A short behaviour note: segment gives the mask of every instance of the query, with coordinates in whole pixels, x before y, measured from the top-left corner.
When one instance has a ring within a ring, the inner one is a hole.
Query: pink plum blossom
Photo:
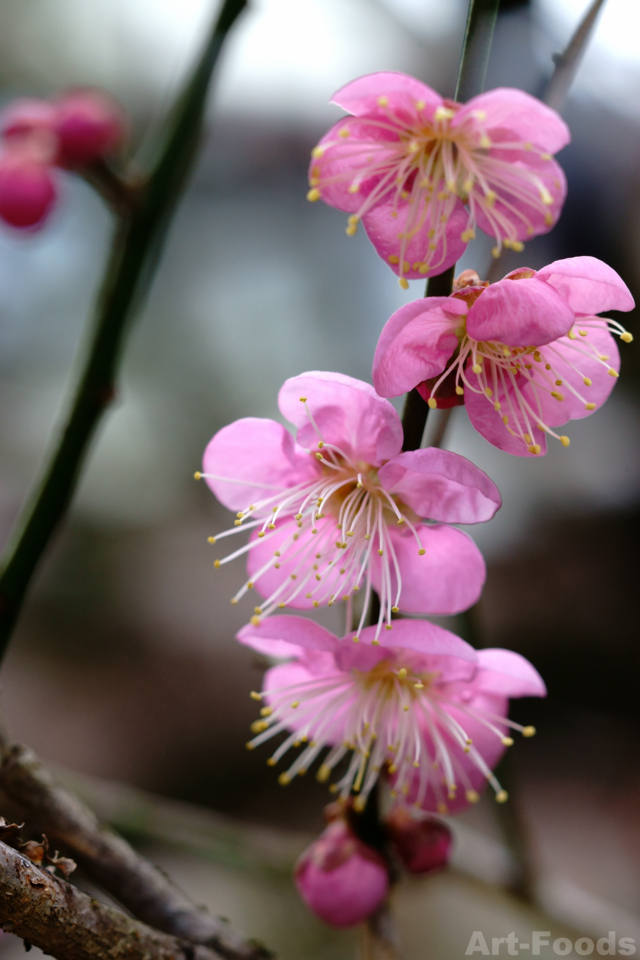
[[[506,733],[509,728],[530,737],[536,731],[507,719],[509,697],[545,696],[544,682],[530,663],[517,653],[501,649],[474,650],[467,642],[431,622],[399,618],[381,645],[376,642],[376,627],[364,628],[357,643],[340,639],[316,623],[296,616],[280,615],[243,627],[236,639],[267,655],[292,659],[266,671],[262,691],[251,696],[265,703],[248,747],[253,749],[286,730],[290,734],[276,748],[268,763],[273,766],[293,747],[305,744],[279,782],[284,784],[305,771],[328,748],[316,775],[326,782],[340,763],[340,772],[333,788],[344,801],[355,791],[355,809],[361,809],[383,769],[392,780],[392,796],[426,810],[450,813],[476,801],[487,780],[492,785],[500,802],[508,798],[491,771],[513,739]]]
[[[17,149],[8,151],[0,155],[0,219],[14,228],[27,229],[38,227],[47,218],[53,207],[57,194],[57,184],[48,166]]]
[[[57,164],[70,168],[80,168],[112,154],[122,142],[125,132],[125,123],[123,111],[114,99],[101,90],[83,89],[70,91],[55,105],[54,131],[58,141]]]
[[[234,528],[210,539],[212,543],[246,528],[252,531],[249,543],[215,563],[215,567],[248,553],[248,579],[233,599],[236,603],[253,585],[266,600],[255,608],[256,620],[286,606],[308,609],[346,599],[364,587],[364,605],[357,633],[365,622],[372,591],[378,591],[381,607],[376,636],[398,610],[415,613],[455,613],[476,602],[485,579],[484,559],[468,535],[446,524],[479,522],[491,519],[501,503],[497,488],[483,472],[461,456],[434,448],[402,453],[402,426],[394,407],[368,384],[337,373],[309,372],[286,381],[279,393],[280,412],[297,428],[297,440],[280,424],[268,419],[246,418],[226,426],[215,435],[205,450],[202,475],[220,501],[238,514]]]
[[[568,447],[570,439],[552,429],[593,412],[606,401],[618,376],[620,358],[612,332],[628,343],[633,338],[618,322],[596,316],[601,310],[631,310],[635,304],[627,286],[613,269],[593,257],[578,257],[556,261],[538,271],[522,267],[490,286],[468,271],[451,297],[424,298],[404,306],[394,313],[383,329],[374,357],[373,382],[381,396],[395,397],[417,386],[430,407],[450,406],[456,396],[466,407],[473,426],[492,444],[514,455],[528,456],[546,453],[546,436],[552,436]]]
[[[297,862],[294,871],[295,884],[302,898],[312,911],[327,923],[335,927],[346,928],[364,921],[378,908],[385,898],[389,887],[388,869],[382,856],[359,840],[351,830],[343,818],[330,824],[319,838],[301,856]]]
[[[359,78],[337,92],[332,101],[350,114],[332,127],[311,153],[309,201],[321,200],[350,214],[346,233],[354,235],[361,220],[379,255],[389,263],[406,289],[408,279],[440,273],[455,263],[474,234],[476,225],[496,240],[494,256],[504,247],[521,250],[523,240],[548,231],[558,219],[566,193],[565,175],[552,156],[570,141],[569,130],[557,113],[530,95],[516,89],[500,88],[477,96],[464,105],[445,99],[420,81],[400,73],[382,72]]]

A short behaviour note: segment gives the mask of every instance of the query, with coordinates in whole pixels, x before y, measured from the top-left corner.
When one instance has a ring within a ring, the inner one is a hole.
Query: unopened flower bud
[[[33,160],[43,163],[53,163],[57,149],[57,139],[54,132],[55,110],[52,104],[42,100],[24,98],[12,102],[0,115],[0,133],[6,147],[12,151],[19,151]]]
[[[54,129],[59,141],[57,163],[68,168],[79,168],[87,165],[114,152],[123,139],[125,131],[125,122],[122,110],[116,102],[104,92],[95,90],[79,90],[68,94],[59,101],[55,109],[55,120]]]
[[[316,841],[302,855],[295,866],[294,879],[299,893],[309,908],[326,923],[336,927],[348,927],[358,924],[372,915],[385,898],[389,884],[388,872],[383,858],[375,851],[357,839],[344,820],[336,820],[330,824]]]
[[[452,840],[451,832],[444,822],[433,817],[414,817],[406,808],[397,808],[390,813],[386,821],[386,825],[399,857],[408,871],[412,873],[421,874],[434,872],[444,868],[448,862]]]
[[[22,228],[35,227],[42,223],[49,213],[56,198],[56,186],[49,167],[45,164],[29,158],[20,151],[9,151],[0,157],[0,218],[13,227]]]

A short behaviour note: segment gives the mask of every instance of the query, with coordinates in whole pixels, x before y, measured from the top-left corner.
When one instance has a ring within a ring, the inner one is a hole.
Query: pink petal
[[[460,725],[473,741],[473,746],[491,769],[496,767],[506,748],[496,734],[486,728],[482,723],[459,710],[453,705],[448,704],[443,707]],[[487,781],[485,775],[473,761],[470,753],[465,753],[462,747],[445,733],[442,733],[448,751],[453,757],[456,769],[463,769],[469,781],[471,788],[481,794],[486,787]],[[455,800],[448,798],[444,786],[437,790],[431,785],[428,787],[422,807],[425,811],[440,812],[439,804],[445,802],[449,814],[457,813],[471,805],[465,796],[466,790],[462,779],[457,777],[459,786]],[[479,693],[464,705],[470,708],[505,717],[508,711],[508,701],[504,698]],[[406,803],[411,803],[415,801],[418,788],[418,775],[415,775]],[[428,741],[431,737],[427,727],[424,734]],[[503,732],[508,732],[505,725]]]
[[[303,617],[282,615],[264,618],[258,625],[248,624],[241,629],[235,637],[238,641],[268,655],[280,657],[300,656],[303,652],[301,648],[307,648],[323,651],[333,651],[339,642],[337,637],[325,628],[314,622]]]
[[[607,310],[630,311],[634,306],[634,300],[627,286],[616,272],[606,264],[594,257],[582,256],[555,261],[537,272],[537,277],[544,280],[555,288],[576,314],[597,314]]]
[[[540,454],[533,454],[528,451],[526,443],[509,432],[501,417],[505,413],[513,420],[512,408],[519,409],[514,389],[509,388],[508,397],[501,387],[491,400],[468,387],[465,391],[465,405],[470,420],[474,428],[489,442],[500,449],[513,455],[527,457],[544,455],[547,451],[546,435],[537,429],[531,440],[541,447]],[[477,389],[478,377],[467,368],[465,375],[471,386]],[[500,412],[496,411],[494,407],[495,399],[502,404]],[[493,378],[489,377],[491,383]]]
[[[316,522],[317,535],[312,535],[309,528],[298,530],[295,520],[278,523],[276,531],[263,539],[259,539],[255,531],[251,537],[254,545],[248,556],[247,569],[249,578],[254,581],[257,592],[264,598],[268,598],[282,587],[282,592],[278,594],[277,600],[294,609],[307,610],[312,608],[315,600],[325,606],[332,594],[340,588],[339,597],[351,590],[356,583],[358,569],[343,583],[339,562],[327,569],[327,559],[335,555],[335,542],[338,537],[335,518],[329,516]],[[260,570],[272,561],[276,550],[282,551],[282,556],[278,558],[279,569],[272,565],[262,574],[258,576]],[[313,563],[318,564],[322,580],[317,582]],[[323,552],[323,559],[319,562],[314,555],[318,551]],[[291,536],[298,533],[298,540],[292,546]],[[297,590],[296,595],[290,599],[291,592]],[[285,540],[289,545],[284,548]],[[307,593],[313,594],[309,599]]]
[[[279,393],[279,406],[283,415],[298,428],[297,441],[301,446],[316,451],[319,439],[337,445],[347,456],[377,466],[401,450],[403,436],[400,418],[390,403],[376,394],[374,388],[365,382],[337,373],[311,371],[286,381]],[[306,413],[301,397],[305,397],[321,436],[317,434]]]
[[[356,116],[362,116],[366,114],[381,115],[386,118],[390,114],[400,113],[415,123],[419,116],[431,116],[437,107],[443,103],[442,97],[429,87],[412,77],[396,72],[378,72],[361,77],[344,86],[334,94],[331,102],[341,107],[346,111]],[[422,102],[426,109],[419,114],[416,107],[416,102]],[[384,106],[379,104],[380,96],[388,99],[388,105]]]
[[[262,687],[267,705],[274,704],[275,697],[270,695],[284,688],[305,683],[308,698],[310,691],[310,684],[314,682],[322,683],[324,678],[330,676],[340,677],[336,666],[331,667],[331,656],[326,652],[308,651],[324,660],[324,670],[311,669],[305,661],[296,661],[279,665],[266,671]],[[318,718],[309,731],[311,739],[320,728],[323,741],[330,744],[343,740],[349,701],[336,711],[335,706],[335,690],[331,690],[314,698],[314,715]],[[281,708],[282,718],[290,731],[298,731],[308,726],[310,716],[297,709],[285,706]]]
[[[467,319],[467,329],[469,336],[479,341],[496,341],[512,346],[535,346],[547,343],[567,333],[575,320],[574,313],[558,293],[548,285],[534,277],[517,280],[503,280],[489,286],[475,302],[469,311]]]
[[[477,651],[481,667],[473,686],[474,690],[509,698],[529,696],[545,697],[547,692],[545,684],[538,672],[531,663],[518,653],[506,649],[490,648]]]
[[[393,189],[372,209],[363,216],[362,221],[368,236],[380,257],[387,263],[396,274],[400,274],[400,265],[389,258],[402,259],[404,267],[403,275],[409,279],[423,279],[432,275],[441,273],[457,262],[465,251],[467,244],[461,236],[468,226],[469,216],[460,199],[452,197],[446,214],[448,218],[444,228],[438,220],[443,211],[434,204],[426,201],[423,197],[411,204],[396,199],[395,183]],[[439,240],[433,240],[437,247],[433,250],[429,248],[432,241],[428,235],[431,229],[437,229],[436,237],[440,236]],[[415,228],[417,233],[405,242],[400,235]]]
[[[462,323],[461,318],[469,309],[463,301],[447,297],[429,297],[407,304],[395,312],[385,324],[376,348],[373,365],[373,383],[379,394],[386,397],[398,396],[414,387],[419,383],[442,372],[459,343],[454,331]]]
[[[272,496],[279,490],[283,491],[318,473],[318,462],[313,462],[307,453],[297,447],[291,434],[281,425],[272,420],[257,418],[245,418],[236,421],[218,431],[206,447],[203,459],[203,472],[225,479],[205,479],[208,485],[219,500],[228,508],[234,510],[246,509],[250,504]]]
[[[486,569],[482,555],[472,539],[460,530],[446,525],[421,525],[418,529],[419,539],[426,553],[420,557],[416,541],[411,531],[390,527],[389,532],[399,565],[402,581],[400,608],[405,613],[437,614],[454,614],[466,609],[475,603],[479,597],[486,577]],[[381,591],[381,566],[376,553],[372,569],[372,581],[375,589]],[[392,590],[395,595],[396,580],[392,566]]]
[[[386,163],[397,163],[397,149],[393,145],[398,143],[400,134],[391,130],[381,130],[378,125],[348,117],[341,120],[328,131],[318,143],[324,150],[320,157],[312,157],[309,168],[309,181],[313,184],[319,181],[322,200],[337,209],[352,213],[357,212],[371,192],[384,179],[382,174],[365,175],[371,159],[371,166]],[[356,179],[360,185],[358,192],[351,192],[349,188]],[[391,179],[388,189],[395,193],[396,187],[395,181]],[[346,138],[340,136],[341,130],[349,130],[350,136]],[[370,149],[363,157],[363,143],[369,145]]]
[[[467,459],[449,451],[433,448],[400,453],[379,470],[379,482],[390,492],[396,494],[421,517],[452,523],[476,523],[491,519],[502,503],[498,489],[485,473]]]
[[[559,218],[567,191],[566,179],[562,168],[553,160],[543,161],[531,154],[497,149],[492,152],[492,156],[499,155],[508,163],[509,174],[507,183],[494,181],[487,173],[488,184],[499,196],[491,210],[492,216],[509,221],[516,239],[523,241],[550,231]],[[475,200],[484,193],[477,185],[469,194],[469,205],[478,226],[490,236],[498,236],[492,223],[492,219]],[[540,180],[551,196],[551,205],[541,205],[539,187],[530,178],[531,172]],[[503,237],[508,234],[503,228],[500,232]]]
[[[385,650],[397,648],[415,650],[424,655],[443,658],[443,682],[459,678],[460,667],[456,661],[461,660],[474,665],[478,662],[478,654],[468,643],[449,631],[429,621],[406,619],[393,620],[393,630],[384,632],[380,647],[375,647],[376,652],[382,651],[384,660]],[[358,667],[358,657],[362,656],[375,637],[377,627],[371,626],[364,629],[360,634],[361,642],[357,644],[351,643],[346,646],[350,659],[349,668]],[[344,649],[341,645],[336,652],[336,657],[344,657]],[[465,676],[475,676],[475,667],[470,675],[465,667]]]
[[[479,111],[486,114],[486,118],[477,120],[478,126],[482,126],[489,134],[498,128],[513,132],[516,139],[524,143],[529,142],[549,153],[556,153],[569,143],[571,138],[568,127],[557,113],[539,100],[520,90],[511,88],[497,88],[473,98],[464,105],[452,121],[452,129],[460,126],[470,115],[475,117]]]

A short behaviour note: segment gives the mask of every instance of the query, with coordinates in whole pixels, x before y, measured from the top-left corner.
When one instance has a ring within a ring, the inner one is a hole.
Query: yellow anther
[[[588,331],[586,330],[579,329],[578,331],[580,335],[580,336],[585,337],[588,335]]]
[[[344,139],[348,138],[350,135],[350,130],[346,127],[342,127],[338,134],[338,136]]]
[[[372,645],[380,645],[380,640],[378,639],[374,639],[370,642],[372,642]]]
[[[585,409],[591,411],[596,409],[596,404],[594,403],[586,403],[585,405]]]
[[[236,605],[238,602],[237,598],[231,598],[230,602],[232,605]]]
[[[509,421],[509,417],[507,415],[503,415],[502,418],[503,423],[506,425],[507,425]]]
[[[505,803],[508,799],[508,794],[506,790],[501,790],[495,795],[496,802],[501,803]]]
[[[443,106],[439,106],[435,111],[434,116],[435,121],[440,121],[449,119],[453,118],[455,114],[452,110],[447,108]]]
[[[570,439],[569,437],[565,435],[561,435],[560,437],[560,441],[561,443],[564,447],[568,447],[570,444]]]
[[[273,708],[268,706],[261,708],[260,713],[261,716],[266,717],[270,716],[273,712]]]
[[[268,721],[258,720],[251,724],[250,728],[253,733],[261,733],[269,727]]]
[[[608,374],[613,377],[616,378],[620,375],[612,368],[611,367],[608,371]]]
[[[592,384],[592,380],[590,378],[586,377],[584,377],[583,380],[584,385],[589,386],[593,385]]]
[[[360,183],[356,182],[353,182],[348,188],[348,192],[352,194],[358,193],[360,189]]]
[[[378,554],[383,557],[384,551],[381,547],[378,551]]]
[[[388,98],[385,96],[380,96],[377,101],[378,105],[383,107],[388,105]]]
[[[254,748],[254,744],[251,742],[247,742],[245,745],[246,749],[249,750],[253,750]]]
[[[472,789],[470,789],[465,792],[465,796],[468,802],[474,804],[480,800],[480,796],[478,792]]]
[[[272,767],[276,765],[277,764],[277,760],[272,757],[269,757],[266,762],[268,766]]]
[[[331,767],[326,764],[322,764],[319,769],[316,775],[317,780],[321,782],[326,782],[331,774]]]
[[[399,278],[399,284],[402,289],[407,290],[409,286],[408,282],[404,277],[400,277],[402,278]]]
[[[532,441],[531,435],[527,433],[526,432],[523,436],[525,443],[530,444]]]
[[[469,229],[464,231],[461,235],[461,240],[466,243],[475,238],[475,230]]]
[[[293,701],[290,706],[291,706],[292,709],[296,709],[300,705],[300,701]]]
[[[257,626],[259,625],[261,621],[259,615],[255,615],[251,617],[250,621],[252,625]]]
[[[434,409],[438,408],[437,407],[437,401],[435,398],[431,397],[427,401],[429,408]]]
[[[524,243],[518,240],[516,240],[511,242],[511,249],[515,252],[523,252],[524,248]]]
[[[385,624],[385,629],[389,631],[393,629],[393,625],[389,623],[387,624]]]
[[[414,140],[409,142],[407,149],[409,153],[414,154],[418,152],[420,148],[418,143]]]
[[[488,190],[485,194],[485,201],[487,206],[491,207],[494,205],[497,198],[497,194],[492,190]]]
[[[498,411],[501,409],[501,404],[499,401],[495,401],[494,404],[494,408],[497,412]]]
[[[308,191],[307,196],[307,200],[311,202],[315,202],[319,200],[321,196],[321,192],[317,187],[313,187]]]
[[[439,802],[437,805],[437,811],[441,814],[445,814],[448,812],[448,808],[446,804],[443,802]]]
[[[486,396],[490,398],[493,394],[493,392],[491,388],[487,387],[485,391]]]
[[[462,185],[462,189],[464,193],[468,194],[473,187],[474,182],[472,178],[467,178]],[[472,230],[468,232],[473,232]]]
[[[207,538],[207,542],[212,545],[216,543],[216,538],[212,536],[211,536]]]
[[[278,783],[283,786],[288,785],[291,781],[291,777],[287,772],[283,772],[278,778]]]
[[[418,690],[424,689],[424,684],[421,682],[419,681],[414,684],[414,688]]]
[[[218,569],[221,565],[221,561],[219,559],[215,559],[213,563],[214,568]]]
[[[522,731],[522,736],[529,738],[535,736],[536,732],[536,728],[533,726],[525,726]]]
[[[353,807],[355,811],[361,813],[364,809],[366,805],[366,798],[362,796],[357,796],[353,801]]]
[[[317,145],[312,149],[311,154],[312,158],[317,159],[321,157],[324,153],[325,149],[322,145]]]
[[[394,764],[391,764],[388,769],[390,774],[397,772],[398,767]]]
[[[259,693],[255,691],[251,691],[250,694],[250,698],[256,701],[261,701],[262,697],[263,696]]]
[[[472,365],[472,371],[476,374],[478,374],[482,372],[482,367],[480,364],[476,363]]]
[[[261,615],[262,611],[261,607],[257,606],[255,607],[254,608],[254,613],[259,615],[260,613]]]
[[[562,386],[563,382],[560,378],[555,381],[555,385],[558,386]]]
[[[576,334],[574,329],[572,327],[572,329],[568,331],[567,335],[569,339],[574,340],[576,339]]]
[[[538,444],[532,444],[527,446],[527,448],[530,453],[534,455],[539,455],[541,452],[541,446]]]
[[[399,262],[399,257],[396,255],[389,255],[388,258],[388,262],[392,264],[398,264]]]
[[[424,548],[420,548],[418,552],[418,555],[421,556],[425,555],[426,551]]]
[[[400,679],[405,679],[407,675],[407,669],[405,668],[401,668],[398,670],[398,674],[397,674]]]
[[[360,638],[359,635],[354,635],[352,639],[354,643],[356,643],[360,642]]]
[[[392,614],[393,613],[397,613],[399,612],[399,608],[397,606],[393,606],[391,609]]]
[[[353,236],[357,233],[358,225],[356,224],[349,224],[345,229],[345,233],[349,236]]]
[[[464,388],[459,385],[457,385],[455,389],[456,395],[460,396],[464,395]]]
[[[241,520],[237,519],[234,521],[234,525],[237,526],[241,526],[242,522]]]
[[[195,480],[199,480],[202,478],[202,474],[198,471],[197,470],[194,474],[194,478]]]
[[[511,746],[515,743],[514,742],[513,738],[506,736],[502,738],[502,744],[507,747]]]
[[[629,343],[633,341],[633,336],[630,332],[626,331],[624,331],[620,336],[621,340],[622,340],[627,343]]]
[[[551,391],[551,396],[555,399],[559,401],[563,401],[564,400],[564,396],[560,393],[556,391]]]

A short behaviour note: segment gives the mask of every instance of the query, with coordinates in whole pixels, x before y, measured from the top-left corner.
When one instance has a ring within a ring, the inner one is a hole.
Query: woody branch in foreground
[[[6,931],[10,931],[51,955],[68,960],[90,960],[108,956],[115,960],[222,960],[221,955],[208,947],[199,946],[155,930],[130,918],[117,909],[101,904],[65,881],[54,876],[5,843],[0,842],[0,925]]]
[[[230,960],[260,960],[270,954],[261,946],[244,940],[219,919],[200,910],[180,891],[174,887],[168,878],[137,852],[122,838],[108,828],[100,825],[94,814],[75,796],[55,781],[30,748],[15,745],[6,752],[0,772],[0,789],[17,808],[27,821],[45,833],[49,841],[73,855],[90,879],[112,895],[136,917],[157,929],[195,944],[208,945]],[[5,898],[4,882],[0,876],[0,891]]]

